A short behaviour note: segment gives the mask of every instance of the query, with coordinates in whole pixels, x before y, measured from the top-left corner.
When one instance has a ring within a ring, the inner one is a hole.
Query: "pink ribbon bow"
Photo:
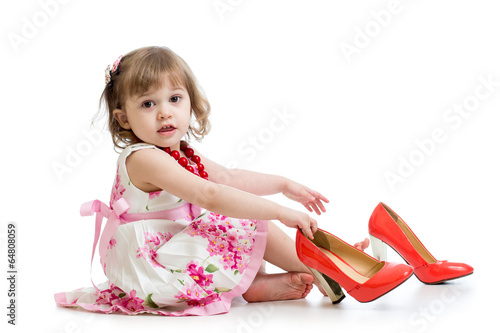
[[[91,270],[96,247],[101,233],[101,227],[103,218],[106,217],[108,221],[106,224],[101,236],[101,240],[99,246],[100,261],[104,270],[107,252],[107,248],[113,235],[120,224],[121,220],[120,218],[130,207],[125,198],[121,198],[115,202],[112,209],[99,200],[90,201],[85,203],[81,206],[80,213],[83,216],[90,216],[96,213],[96,218],[94,240],[91,261]],[[98,291],[98,289],[92,281],[92,283]],[[92,279],[92,273],[91,275],[91,281]]]

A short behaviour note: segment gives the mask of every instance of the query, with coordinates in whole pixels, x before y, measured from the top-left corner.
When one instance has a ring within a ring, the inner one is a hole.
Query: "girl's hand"
[[[313,239],[313,235],[318,229],[317,222],[306,213],[291,209],[283,206],[278,215],[278,220],[285,225],[292,228],[299,228],[308,238]]]
[[[322,212],[326,212],[323,202],[327,203],[330,201],[328,199],[318,192],[310,189],[307,187],[291,180],[287,180],[284,190],[282,192],[286,197],[290,199],[298,202],[304,205],[305,208],[311,213],[314,209],[314,212],[319,215],[321,214],[320,209]]]

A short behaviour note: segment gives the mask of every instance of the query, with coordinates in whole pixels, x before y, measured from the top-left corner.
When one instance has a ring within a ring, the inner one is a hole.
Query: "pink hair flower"
[[[108,84],[111,80],[111,74],[115,72],[118,68],[119,65],[122,58],[122,55],[120,55],[117,60],[112,64],[114,65],[108,65],[105,71],[105,83]]]

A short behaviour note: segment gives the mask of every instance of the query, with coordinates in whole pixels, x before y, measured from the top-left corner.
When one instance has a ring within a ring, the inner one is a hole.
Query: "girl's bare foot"
[[[242,296],[248,302],[276,301],[279,300],[290,300],[303,298],[307,296],[313,287],[313,276],[307,273],[294,272],[290,273],[268,274],[261,272],[259,272],[249,288]]]

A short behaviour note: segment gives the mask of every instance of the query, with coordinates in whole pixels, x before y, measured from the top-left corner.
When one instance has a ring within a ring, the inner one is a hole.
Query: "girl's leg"
[[[264,256],[265,260],[288,272],[289,273],[271,274],[265,273],[264,266],[262,266],[249,289],[243,295],[244,299],[250,302],[281,300],[304,298],[311,291],[314,279],[309,270],[297,257],[294,242],[287,234],[273,223],[268,221],[268,231],[267,244]]]

